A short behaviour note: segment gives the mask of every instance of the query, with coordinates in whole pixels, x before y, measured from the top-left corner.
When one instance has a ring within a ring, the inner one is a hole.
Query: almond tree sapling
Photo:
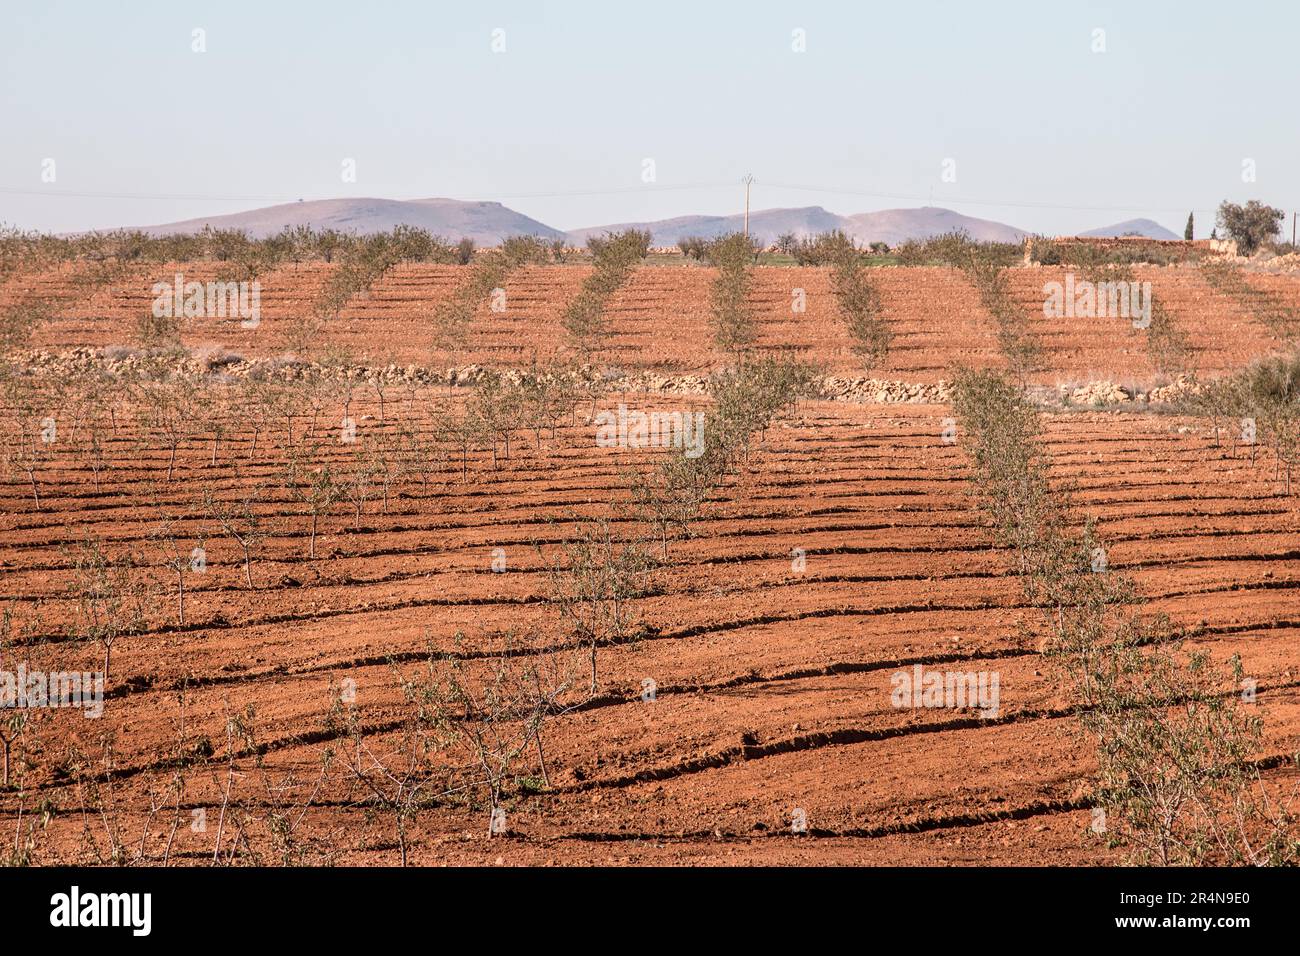
[[[307,555],[308,560],[315,560],[315,548],[320,518],[329,511],[344,493],[345,489],[336,479],[332,463],[323,456],[318,445],[302,442],[297,453],[290,456],[286,479],[286,486],[293,498],[302,503],[309,517],[309,535]]]
[[[199,417],[199,403],[196,387],[192,381],[178,376],[172,378],[143,384],[140,391],[141,408],[140,423],[142,432],[149,434],[169,453],[167,480],[172,481],[178,450],[190,435]]]
[[[365,504],[371,497],[379,480],[379,473],[375,462],[368,448],[369,439],[366,444],[357,443],[352,445],[348,456],[338,469],[336,480],[345,498],[350,502],[354,515],[354,530],[360,530]]]
[[[535,749],[543,786],[549,786],[542,729],[547,718],[566,709],[561,701],[574,680],[573,656],[567,655],[522,653],[523,647],[512,632],[489,638],[487,646],[468,648],[463,634],[456,633],[453,652],[442,656],[431,651],[419,672],[402,680],[403,695],[450,764],[447,790],[472,793],[481,789],[487,797],[492,821],[496,820],[508,789],[518,780],[518,763],[530,748]],[[503,832],[495,824],[488,829],[489,838]]]
[[[487,424],[470,408],[469,403],[463,403],[459,409],[446,408],[437,425],[439,439],[447,442],[459,450],[461,459],[462,482],[468,481],[468,454],[487,438]]]
[[[0,398],[5,404],[6,439],[0,446],[0,452],[8,470],[26,478],[35,510],[40,511],[43,507],[38,476],[57,440],[58,420],[46,408],[42,387],[28,380],[12,377],[3,381],[3,394]]]
[[[608,519],[598,518],[576,524],[573,538],[563,544],[558,559],[547,562],[553,602],[564,620],[571,625],[577,644],[587,649],[589,665],[589,694],[595,696],[598,687],[597,656],[600,645],[622,643],[638,632],[640,624],[635,601],[649,590],[650,560],[637,543],[615,539]]]
[[[163,567],[175,577],[177,604],[177,624],[183,627],[185,623],[185,575],[195,570],[195,549],[202,551],[205,541],[201,536],[196,539],[187,539],[182,537],[179,527],[184,515],[166,514],[158,524],[150,528],[148,535],[158,554]]]
[[[236,490],[233,500],[227,500],[217,495],[210,486],[203,489],[204,510],[218,525],[221,531],[238,546],[242,554],[244,575],[247,588],[252,591],[255,587],[251,574],[251,564],[257,548],[266,536],[263,520],[257,509],[265,489],[246,482],[243,487]]]
[[[368,741],[355,707],[350,701],[346,706],[339,704],[336,696],[330,723],[341,723],[348,739],[348,745],[344,755],[352,780],[363,792],[363,802],[392,817],[401,867],[407,866],[409,858],[409,830],[419,811],[432,797],[446,791],[438,786],[431,757],[438,751],[427,717],[415,708],[406,706],[396,744],[381,749]]]
[[[519,388],[498,373],[490,372],[483,376],[475,386],[468,412],[482,422],[482,430],[492,441],[493,465],[494,471],[498,466],[497,446],[499,439],[504,445],[505,458],[509,458],[511,432],[520,425],[522,397]]]
[[[137,563],[130,554],[114,560],[107,556],[100,541],[88,536],[67,552],[73,572],[71,594],[76,606],[73,628],[75,634],[81,638],[98,644],[103,650],[103,671],[105,683],[109,680],[112,649],[117,639],[125,634],[138,633],[144,626],[149,597],[147,588],[139,581],[135,572]]]

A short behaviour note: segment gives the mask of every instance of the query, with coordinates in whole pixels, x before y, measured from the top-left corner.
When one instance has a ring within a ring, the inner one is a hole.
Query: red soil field
[[[742,470],[714,491],[689,537],[671,540],[651,593],[634,601],[646,628],[637,639],[600,648],[598,695],[546,722],[545,774],[531,750],[518,759],[529,782],[506,795],[507,839],[489,839],[482,803],[446,800],[423,807],[406,826],[412,864],[1108,864],[1120,856],[1090,831],[1089,786],[1097,761],[1041,642],[1047,629],[977,507],[962,446],[944,441],[946,405],[801,403],[769,429]],[[31,667],[97,669],[103,648],[70,640],[76,545],[91,534],[111,553],[155,554],[151,533],[169,516],[178,540],[205,547],[206,571],[186,576],[185,624],[177,623],[174,580],[156,562],[145,629],[116,639],[102,720],[55,709],[35,715],[29,732],[50,759],[31,761],[24,793],[0,792],[0,833],[50,809],[33,850],[36,863],[85,862],[109,846],[108,825],[148,859],[197,864],[211,861],[219,832],[241,861],[394,865],[401,857],[392,817],[368,805],[364,787],[339,769],[352,742],[329,717],[344,686],[372,754],[399,754],[406,703],[398,686],[434,655],[457,652],[457,638],[513,633],[523,656],[540,659],[564,642],[564,627],[549,599],[547,566],[577,516],[621,515],[638,452],[598,446],[584,408],[541,441],[521,432],[496,468],[487,449],[444,456],[353,511],[343,502],[323,515],[310,559],[307,513],[282,484],[291,446],[278,424],[259,434],[234,409],[218,451],[199,433],[182,442],[169,480],[169,451],[143,436],[124,404],[119,427],[102,433],[108,465],[96,482],[84,454],[86,435],[61,437],[40,469],[41,509],[20,474],[0,484],[0,575],[15,624],[5,660],[25,657]],[[1270,462],[1216,441],[1203,420],[1128,411],[1044,413],[1053,482],[1070,490],[1076,520],[1096,514],[1112,567],[1132,575],[1150,607],[1191,628],[1190,644],[1222,660],[1237,653],[1258,687],[1266,784],[1282,793],[1300,783],[1280,762],[1300,744],[1300,670],[1293,647],[1300,624],[1300,503],[1281,492]],[[505,313],[479,308],[467,347],[455,355],[432,350],[428,319],[464,277],[457,266],[400,266],[346,306],[326,338],[372,362],[522,366],[563,354],[562,314],[590,267],[526,267],[510,276]],[[1004,368],[994,325],[961,272],[934,267],[874,272],[896,338],[880,377],[934,383],[959,366]],[[627,369],[702,374],[724,364],[708,328],[709,268],[641,267],[609,302],[612,337],[597,361]],[[33,346],[52,350],[126,343],[155,281],[214,277],[210,264],[130,271],[86,297],[73,267],[9,279],[0,291],[0,308],[43,299],[56,307]],[[824,269],[757,268],[751,294],[762,350],[790,350],[838,375],[859,375]],[[1038,382],[1154,380],[1141,333],[1094,322],[1043,319],[1040,287],[1060,270],[1012,269],[1012,287],[1048,351]],[[1192,338],[1201,373],[1227,372],[1281,344],[1190,269],[1140,270]],[[242,331],[235,320],[192,320],[183,332],[188,347],[217,343],[248,356],[278,354],[277,327],[312,301],[332,267],[316,264],[284,267],[264,278],[261,327]],[[916,667],[1000,675],[1000,709],[895,707],[891,679]],[[429,435],[438,401],[463,402],[460,388],[390,395],[382,415],[372,393],[359,392],[350,409],[364,441],[407,422]],[[204,495],[231,506],[247,499],[264,537],[246,574],[241,551],[205,508]],[[253,707],[257,752],[225,762],[226,719]],[[168,788],[178,745],[195,756],[179,800]],[[604,396],[597,406],[668,407],[665,395]],[[325,463],[344,472],[355,458],[349,446],[326,442]],[[282,832],[284,806],[306,808],[289,840]],[[1295,279],[1257,280],[1296,299]],[[806,290],[807,312],[791,313],[793,289]],[[798,810],[809,832],[791,832]]]
[[[1079,799],[1092,759],[1036,645],[1040,613],[1029,607],[970,499],[960,450],[940,440],[942,407],[886,408],[818,402],[773,431],[742,476],[708,507],[695,538],[672,543],[662,592],[643,601],[655,633],[634,644],[603,649],[600,705],[557,718],[547,732],[552,788],[510,804],[510,841],[484,841],[482,813],[460,807],[428,810],[413,826],[412,862],[723,862],[990,863],[1106,862],[1109,851],[1084,837],[1089,816]],[[240,773],[309,782],[327,741],[301,742],[321,725],[334,682],[355,680],[358,714],[376,748],[390,742],[400,703],[392,675],[433,648],[449,650],[457,630],[554,634],[537,542],[555,542],[562,513],[593,513],[620,495],[617,450],[595,448],[581,423],[536,450],[519,450],[495,472],[480,454],[465,485],[450,467],[430,487],[402,489],[384,515],[372,506],[359,525],[338,514],[323,525],[314,561],[303,561],[303,518],[272,489],[257,500],[271,534],[254,565],[256,590],[245,589],[238,552],[200,517],[182,524],[186,538],[207,538],[208,572],[190,588],[185,628],[174,626],[164,594],[148,631],[114,645],[112,688],[102,721],[65,720],[59,732],[79,736],[115,731],[120,805],[142,808],[179,714],[178,690],[188,677],[184,719],[217,742],[224,715],[254,704],[263,765]],[[1300,573],[1296,499],[1278,496],[1268,468],[1214,447],[1202,430],[1180,434],[1176,419],[1082,413],[1052,418],[1047,435],[1060,481],[1075,485],[1079,508],[1099,515],[1114,567],[1132,571],[1152,605],[1200,628],[1195,639],[1221,654],[1240,653],[1258,685],[1272,753],[1292,753],[1300,726],[1293,640]],[[48,511],[34,513],[20,485],[6,488],[0,554],[9,597],[39,611],[47,633],[69,617],[65,547],[91,528],[118,547],[148,547],[143,536],[162,510],[177,509],[211,479],[225,496],[270,470],[275,451],[232,476],[195,447],[165,483],[166,455],[127,452],[96,494],[72,463],[45,477]],[[890,705],[890,675],[916,665],[1001,673],[1001,713],[988,721],[972,711],[898,710]],[[393,863],[391,826],[352,806],[342,788],[321,798],[308,827],[350,863]],[[51,853],[74,853],[82,825],[78,792],[46,777],[38,791],[63,809],[51,825]],[[223,781],[220,766],[189,781],[184,807],[218,812]],[[206,860],[215,835],[183,830],[177,859]],[[812,839],[789,834],[793,809],[806,812]],[[493,548],[505,549],[507,573],[492,573]],[[639,696],[647,676],[658,684],[654,702]],[[126,828],[136,839],[146,822],[137,811]],[[154,819],[149,840],[164,841],[167,827]],[[792,570],[794,548],[806,551],[806,569]],[[242,436],[228,443],[234,459],[248,446]]]
[[[366,293],[353,298],[327,332],[327,341],[371,363],[520,365],[553,359],[565,349],[561,315],[591,270],[589,265],[529,266],[516,270],[505,284],[505,312],[493,312],[485,301],[476,309],[467,346],[454,353],[434,349],[433,314],[467,275],[463,267],[406,263],[389,271]],[[935,267],[872,269],[894,340],[883,365],[871,371],[874,377],[931,383],[947,377],[955,366],[1004,368],[993,322],[970,283],[959,270]],[[702,374],[726,362],[714,348],[709,323],[709,287],[717,272],[709,267],[664,265],[641,267],[613,296],[606,311],[612,337],[594,360],[626,369]],[[0,287],[0,309],[44,299],[57,305],[55,317],[45,323],[32,346],[52,349],[129,344],[134,322],[151,307],[154,282],[171,283],[178,272],[188,281],[207,281],[220,275],[217,263],[127,268],[125,274],[89,288],[75,279],[85,266],[69,266],[11,277]],[[1007,269],[1010,287],[1045,350],[1044,366],[1030,380],[1049,385],[1104,380],[1148,384],[1160,378],[1148,357],[1144,333],[1123,319],[1045,318],[1043,283],[1063,280],[1065,270],[1056,266]],[[789,351],[840,376],[864,375],[837,307],[826,268],[762,266],[755,269],[749,302],[759,328],[758,350]],[[1169,309],[1192,347],[1192,368],[1204,377],[1222,374],[1286,344],[1230,297],[1214,291],[1193,267],[1137,267],[1135,278],[1151,282],[1154,295]],[[182,328],[183,340],[191,347],[217,344],[249,357],[282,354],[286,321],[308,309],[335,265],[308,263],[284,266],[261,278],[262,320],[258,329],[242,329],[234,319],[189,319]],[[1249,279],[1288,302],[1300,306],[1300,278],[1265,275]],[[791,311],[796,289],[805,291],[805,312]]]

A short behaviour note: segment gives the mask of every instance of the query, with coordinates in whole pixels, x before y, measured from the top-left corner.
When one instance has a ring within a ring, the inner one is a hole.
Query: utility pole
[[[749,215],[750,201],[750,188],[754,180],[753,174],[747,174],[742,181],[745,186],[744,234],[745,238],[748,238]]]
[[[1293,223],[1292,244],[1293,248],[1296,244],[1296,227],[1297,217],[1300,213],[1293,211]]]

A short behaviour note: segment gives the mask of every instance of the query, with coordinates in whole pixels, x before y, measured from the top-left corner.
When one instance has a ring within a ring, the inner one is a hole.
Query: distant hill
[[[1142,218],[1130,220],[1081,233],[1080,237],[1110,238],[1134,235],[1152,239],[1167,240],[1180,240],[1182,236],[1174,233],[1153,220]]]
[[[496,202],[472,202],[435,198],[403,201],[373,198],[348,198],[296,202],[226,215],[214,216],[146,227],[144,231],[154,235],[196,232],[209,225],[216,229],[239,229],[258,239],[275,234],[286,226],[308,225],[318,229],[330,228],[363,234],[387,231],[398,225],[418,227],[453,241],[467,237],[482,245],[492,245],[511,235],[534,235],[549,239],[561,238],[563,233]]]
[[[925,239],[962,229],[973,239],[978,241],[1019,242],[1028,234],[1024,231],[1002,223],[972,217],[939,207],[884,210],[845,217],[852,225],[846,231],[862,242],[885,242],[892,246],[907,239]]]
[[[568,236],[575,245],[581,245],[591,236],[633,228],[651,231],[653,246],[673,246],[681,239],[694,237],[707,239],[730,233],[740,232],[744,227],[744,214],[726,216],[693,215],[654,221],[612,224],[569,231]],[[832,213],[819,206],[797,208],[757,210],[750,213],[749,233],[771,244],[782,234],[791,233],[800,238],[838,229],[849,231],[847,218]]]
[[[829,231],[840,230],[862,243],[882,241],[892,245],[910,238],[924,239],[963,228],[976,240],[1019,242],[1027,233],[1005,224],[965,216],[950,210],[934,207],[889,210],[845,216],[832,213],[819,206],[758,210],[750,214],[750,234],[769,244],[787,232],[801,238]],[[570,231],[568,235],[575,244],[582,244],[589,236],[631,228],[648,229],[652,235],[652,246],[672,246],[685,237],[709,238],[743,229],[743,215],[728,216],[687,216],[655,221],[613,224]]]
[[[691,215],[654,221],[626,222],[576,229],[565,233],[496,202],[435,198],[408,200],[369,198],[342,198],[288,203],[248,211],[144,227],[152,235],[196,232],[205,227],[243,230],[256,239],[272,235],[287,226],[307,225],[317,229],[331,228],[361,234],[388,231],[398,225],[416,226],[454,242],[465,236],[483,246],[495,245],[510,235],[533,235],[548,239],[566,238],[572,245],[583,245],[590,236],[634,228],[651,231],[653,246],[674,246],[681,238],[710,238],[744,229],[743,214],[721,216]],[[961,229],[979,241],[1019,242],[1027,235],[1024,230],[999,222],[972,217],[939,207],[884,210],[843,216],[818,206],[756,210],[750,213],[750,234],[769,244],[785,233],[801,238],[839,229],[861,243],[884,242],[892,246],[908,239],[924,239]],[[1085,237],[1110,237],[1134,234],[1157,239],[1178,239],[1176,235],[1150,219],[1135,219],[1081,233]]]

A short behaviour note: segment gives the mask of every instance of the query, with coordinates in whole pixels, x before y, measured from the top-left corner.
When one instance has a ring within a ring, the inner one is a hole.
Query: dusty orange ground
[[[640,643],[601,650],[601,705],[557,718],[546,732],[552,789],[508,801],[510,840],[485,840],[485,810],[453,806],[424,810],[411,828],[414,863],[1104,863],[1115,855],[1088,835],[1084,796],[1093,759],[1036,649],[1040,623],[972,506],[961,451],[939,439],[946,408],[819,403],[772,431],[744,475],[711,502],[694,539],[672,543],[660,593],[640,602],[654,633]],[[428,647],[450,649],[454,633],[512,629],[542,646],[558,635],[535,542],[553,547],[565,513],[603,513],[624,494],[617,470],[630,453],[594,447],[592,428],[580,422],[537,448],[519,447],[497,472],[480,451],[464,484],[456,461],[440,463],[426,490],[418,481],[400,487],[385,515],[372,500],[358,525],[340,508],[324,523],[315,561],[304,561],[306,520],[272,485],[257,501],[269,535],[253,567],[256,590],[246,590],[237,552],[205,516],[182,520],[183,535],[208,542],[208,573],[189,577],[188,626],[178,629],[162,578],[148,633],[118,639],[104,720],[50,717],[40,732],[102,756],[98,735],[114,732],[117,778],[100,796],[119,807],[125,840],[160,856],[172,825],[170,809],[146,822],[142,810],[168,777],[156,761],[175,736],[183,682],[187,741],[207,736],[220,748],[224,715],[254,704],[264,761],[239,760],[234,790],[247,815],[248,858],[275,859],[266,816],[283,786],[305,800],[332,738],[314,739],[339,681],[355,680],[358,712],[376,752],[397,745],[397,671],[410,673]],[[1100,515],[1113,566],[1133,572],[1153,606],[1201,629],[1196,641],[1222,656],[1239,652],[1258,683],[1270,755],[1295,752],[1300,715],[1294,644],[1300,571],[1296,499],[1279,496],[1269,467],[1216,448],[1197,422],[1114,414],[1073,414],[1050,419],[1048,445],[1080,508]],[[88,532],[148,554],[147,532],[166,513],[181,513],[205,485],[230,498],[246,483],[271,478],[283,450],[276,445],[247,464],[248,434],[229,439],[215,469],[201,441],[188,448],[170,484],[163,451],[139,447],[126,430],[113,441],[113,465],[96,492],[70,446],[57,452],[41,476],[48,509],[36,513],[22,483],[0,491],[0,559],[7,597],[40,634],[55,636],[70,614],[66,546]],[[355,786],[336,773],[317,795],[299,835],[327,845],[338,863],[396,863],[392,821],[360,810]],[[969,712],[893,709],[889,676],[913,665],[1001,673],[1002,713],[992,722]],[[37,848],[41,863],[85,854],[84,827],[105,846],[98,804],[41,767],[24,812],[46,799],[59,809]],[[174,855],[196,863],[210,856],[226,768],[218,761],[190,775]],[[34,658],[94,665],[93,650],[61,642],[24,650]],[[793,809],[806,811],[810,836],[789,834]],[[208,831],[190,832],[190,810],[207,809]],[[489,570],[495,547],[505,549],[508,573]],[[654,703],[639,698],[645,677],[659,685]],[[806,550],[806,570],[792,570],[793,548]],[[419,414],[401,400],[389,417]],[[5,797],[5,816],[13,826],[16,800]]]
[[[434,349],[432,315],[467,275],[463,266],[399,265],[347,305],[325,334],[328,341],[370,361],[427,364],[516,364],[553,359],[565,350],[561,316],[590,269],[589,265],[525,266],[507,280],[505,312],[479,306],[466,347],[452,354]],[[889,355],[872,376],[928,383],[946,377],[955,366],[1003,367],[994,323],[959,270],[917,267],[872,270],[894,338]],[[612,336],[596,361],[631,369],[700,373],[717,367],[726,361],[713,347],[708,315],[709,289],[715,270],[693,265],[642,266],[614,295],[606,313]],[[98,276],[84,263],[13,276],[0,286],[0,308],[44,300],[57,314],[37,335],[37,346],[128,344],[135,320],[150,307],[152,284],[182,274],[186,281],[205,281],[219,275],[216,263],[129,267],[120,275]],[[1147,385],[1157,377],[1146,351],[1146,334],[1122,319],[1048,319],[1043,316],[1043,284],[1064,278],[1061,267],[1008,269],[1009,285],[1045,350],[1045,368],[1031,378],[1042,385],[1103,379]],[[824,268],[757,267],[749,299],[759,328],[759,349],[789,349],[839,375],[861,375]],[[1203,376],[1222,374],[1284,344],[1231,297],[1212,291],[1194,267],[1138,267],[1134,276],[1148,282],[1188,337],[1192,367]],[[308,263],[285,266],[261,278],[263,323],[255,330],[240,329],[237,320],[187,319],[183,337],[189,346],[219,345],[250,356],[281,354],[287,321],[309,309],[335,265]],[[1300,307],[1300,277],[1248,276],[1249,281]],[[805,312],[792,311],[797,290],[804,291]]]
[[[636,602],[650,630],[638,643],[602,648],[597,704],[556,718],[545,730],[551,787],[508,797],[509,839],[488,841],[483,803],[430,806],[410,824],[413,863],[580,863],[1029,864],[1114,862],[1117,853],[1088,833],[1091,754],[1037,645],[1042,624],[975,509],[961,448],[941,441],[946,407],[812,403],[770,430],[743,474],[718,491],[690,539],[673,542],[655,594]],[[9,473],[0,487],[0,581],[18,633],[4,660],[94,669],[98,651],[61,637],[73,614],[69,548],[88,534],[152,563],[148,630],[116,641],[104,719],[90,722],[67,712],[37,714],[27,740],[37,746],[26,795],[0,794],[0,835],[53,810],[33,849],[36,863],[91,861],[116,839],[155,861],[170,840],[174,860],[198,863],[211,858],[224,788],[234,801],[223,839],[243,861],[397,863],[394,822],[363,807],[364,794],[340,767],[346,740],[322,728],[342,682],[356,682],[356,712],[377,755],[400,746],[400,676],[415,673],[428,650],[449,651],[455,635],[513,631],[535,652],[563,640],[542,565],[576,515],[608,514],[625,500],[630,452],[599,448],[583,415],[540,443],[522,433],[498,470],[480,448],[463,481],[458,454],[444,451],[426,476],[398,483],[385,512],[373,496],[358,517],[341,503],[322,521],[315,560],[306,560],[308,518],[280,481],[287,441],[276,423],[253,445],[249,420],[233,415],[214,464],[206,435],[187,439],[169,482],[166,450],[144,439],[124,406],[119,431],[104,430],[107,466],[95,484],[83,433],[65,428],[37,475],[46,507],[35,510],[24,476]],[[1097,514],[1112,566],[1133,574],[1152,607],[1196,628],[1195,643],[1222,659],[1238,652],[1258,684],[1269,757],[1296,752],[1300,721],[1297,663],[1300,505],[1274,482],[1271,465],[1214,443],[1203,422],[1141,414],[1075,413],[1047,417],[1046,447],[1079,512]],[[510,278],[504,315],[480,308],[467,349],[453,356],[430,349],[429,316],[465,276],[459,267],[401,266],[348,306],[327,339],[375,361],[516,365],[557,356],[564,343],[559,318],[588,270],[577,265],[525,268]],[[875,274],[896,339],[882,377],[934,382],[959,364],[1002,367],[993,324],[968,282],[954,269],[882,269]],[[722,363],[708,331],[709,268],[644,267],[612,298],[612,338],[600,361],[633,369],[702,373]],[[214,266],[132,269],[104,284],[80,265],[11,279],[0,289],[0,307],[43,300],[56,311],[35,344],[49,348],[125,343],[155,280],[212,278]],[[857,373],[824,269],[759,268],[751,295],[763,349],[794,348],[839,375]],[[1152,379],[1141,333],[1041,318],[1041,287],[1054,269],[1013,270],[1012,288],[1049,351],[1041,382]],[[1149,270],[1156,291],[1191,335],[1201,372],[1229,370],[1280,343],[1190,270]],[[189,324],[187,345],[218,344],[251,355],[279,354],[282,323],[310,305],[332,266],[289,266],[263,279],[263,326]],[[1000,674],[1000,715],[891,707],[891,675],[917,665]],[[265,533],[246,588],[238,550],[200,506],[204,490],[231,502],[251,487]],[[182,542],[206,544],[208,572],[187,577],[186,626],[176,625],[172,585],[148,536],[169,515]],[[226,716],[252,705],[263,758],[240,757],[230,777],[220,757]],[[176,816],[165,759],[179,737],[189,748],[206,738],[218,754],[189,773]],[[427,425],[437,393],[397,393],[385,417]],[[311,800],[288,851],[276,836],[276,809]],[[364,436],[384,428],[373,394],[360,394],[353,408]],[[97,793],[73,785],[75,752],[106,776]],[[1295,279],[1254,279],[1295,299]],[[809,835],[790,833],[794,810],[806,813]],[[630,403],[665,408],[665,396],[629,396]],[[504,549],[508,572],[492,573],[494,548]],[[1297,781],[1271,770],[1268,782],[1283,791]],[[807,312],[791,312],[793,290],[805,290]],[[190,831],[195,810],[207,811],[207,830]],[[640,699],[644,679],[657,682],[655,701]],[[336,759],[317,790],[325,751]],[[520,772],[539,775],[530,752]]]

